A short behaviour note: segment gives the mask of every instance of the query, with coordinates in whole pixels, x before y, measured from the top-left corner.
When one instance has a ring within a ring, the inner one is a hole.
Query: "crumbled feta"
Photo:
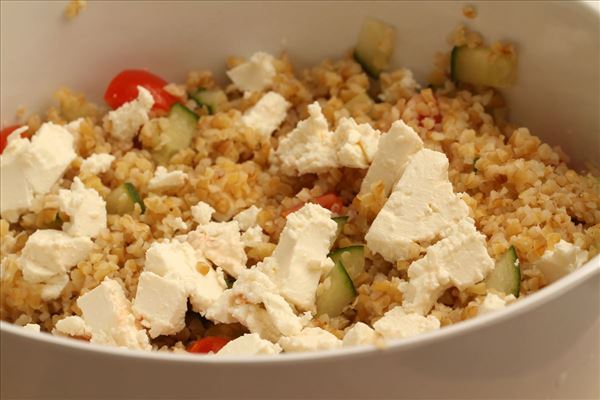
[[[114,280],[105,278],[100,285],[78,298],[77,304],[81,310],[85,324],[91,329],[91,342],[101,344],[121,346],[133,349],[151,350],[146,332],[139,326],[131,310],[131,305],[125,296],[122,287]]]
[[[233,220],[237,221],[241,230],[245,231],[254,226],[257,225],[257,218],[262,209],[253,205],[252,206],[240,212],[235,216],[234,215]]]
[[[261,226],[254,226],[249,228],[241,235],[241,239],[243,243],[246,248],[253,248],[258,246],[263,243],[267,243],[269,241],[269,237],[263,233]]]
[[[338,166],[335,146],[333,142],[333,133],[329,131],[327,121],[322,113],[321,107],[318,102],[315,102],[308,106],[309,118],[299,122],[295,129],[291,131],[288,135],[280,139],[279,145],[275,153],[281,163],[282,172],[288,175],[314,173],[319,173]]]
[[[57,274],[45,281],[44,281],[40,292],[42,300],[47,301],[55,299],[59,297],[62,291],[69,281],[69,276],[66,272],[62,274]]]
[[[215,209],[205,202],[199,201],[196,205],[192,206],[191,209],[192,216],[195,222],[200,225],[206,224],[210,222],[215,211]]]
[[[174,217],[173,215],[169,214],[163,218],[162,223],[163,224],[168,227],[175,232],[176,231],[184,231],[184,232],[188,230],[188,227],[181,217]]]
[[[49,122],[43,124],[31,140],[19,137],[11,138],[0,158],[0,214],[10,222],[16,222],[21,212],[27,209],[31,206],[34,194],[41,195],[46,194],[58,180],[72,161],[76,158],[72,135],[63,127]]]
[[[187,299],[188,295],[184,283],[180,280],[164,278],[152,272],[144,271],[140,275],[137,290],[132,309],[135,315],[140,318],[143,326],[149,328],[149,334],[151,338],[155,338],[161,335],[170,335],[175,334],[180,331],[185,327],[185,314],[187,310]]]
[[[266,89],[271,85],[276,74],[274,64],[274,58],[269,54],[262,52],[257,52],[251,56],[249,60],[227,71],[227,75],[240,90],[245,92],[260,91]]]
[[[408,259],[418,255],[419,249],[418,243],[422,241],[431,241],[437,238],[446,229],[469,215],[469,209],[465,202],[454,193],[452,186],[448,179],[448,161],[446,156],[442,153],[424,149],[415,154],[407,166],[395,189],[375,219],[365,237],[369,249],[380,254],[388,261],[392,262]]]
[[[381,335],[384,339],[390,340],[407,338],[438,329],[440,328],[440,322],[435,316],[429,316],[425,317],[415,313],[407,313],[399,306],[397,306],[384,314],[384,316],[375,322],[373,326],[376,332]]]
[[[194,311],[204,314],[208,308],[223,292],[226,286],[221,272],[215,271],[205,259],[192,248],[189,243],[173,240],[160,243],[155,241],[146,252],[145,271],[152,272],[161,277],[175,280],[182,283],[189,298]]]
[[[39,326],[41,325],[33,323],[29,323],[25,325],[24,324],[23,329],[34,332],[40,332],[41,327]]]
[[[579,247],[564,240],[560,240],[552,249],[548,249],[539,260],[535,262],[535,266],[542,272],[547,283],[551,283],[579,268],[588,260],[588,253]]]
[[[331,219],[331,212],[317,204],[308,203],[299,210],[289,215],[277,245],[271,257],[268,257],[264,263],[268,265],[273,265],[273,279],[277,284],[283,296],[289,301],[300,309],[306,311],[311,311],[315,309],[316,292],[321,276],[332,268],[331,260],[326,257],[336,236],[337,228],[336,222]]]
[[[18,260],[18,264],[26,281],[32,283],[47,283],[49,287],[43,295],[47,301],[58,296],[68,281],[67,272],[75,265],[87,258],[93,247],[92,241],[87,237],[73,237],[61,231],[55,230],[36,230],[28,239]]]
[[[237,277],[241,270],[245,269],[247,258],[239,230],[239,225],[235,220],[228,222],[211,222],[203,225],[199,225],[196,229],[188,234],[188,241],[194,249],[198,250],[207,258],[215,264],[224,269],[230,276]]]
[[[373,184],[379,181],[384,183],[386,196],[390,194],[394,185],[401,177],[412,155],[423,149],[423,142],[415,131],[399,119],[393,123],[389,131],[381,136],[377,146],[377,150],[373,156],[373,160],[361,185],[361,193],[369,192]]]
[[[115,110],[109,112],[106,118],[106,127],[113,138],[124,141],[131,140],[137,135],[139,130],[149,119],[148,115],[154,104],[154,100],[151,93],[145,88],[141,86],[137,86],[138,94],[137,98],[129,102],[125,103]]]
[[[287,115],[287,111],[291,105],[283,96],[275,92],[268,92],[251,108],[245,112],[241,119],[242,124],[253,129],[264,139],[268,139],[279,127],[285,119]]]
[[[337,128],[334,133],[334,144],[336,148],[339,165],[352,168],[368,168],[373,160],[377,150],[380,135],[379,131],[372,128],[368,123],[358,124],[351,118],[342,118],[339,122]]]
[[[239,322],[248,328],[252,333],[256,333],[266,340],[276,341],[283,335],[294,335],[300,333],[303,325],[303,320],[295,314],[292,308],[278,292],[277,286],[271,280],[259,267],[243,270],[239,275],[232,288],[225,291],[221,297],[210,307],[206,314],[206,318],[217,322],[226,323]]]
[[[345,334],[343,338],[343,347],[362,345],[371,345],[375,343],[378,337],[375,331],[370,327],[366,324],[362,322],[358,322],[350,328]]]
[[[403,307],[409,312],[414,312],[425,315],[432,307],[445,290],[453,286],[462,290],[484,279],[489,272],[494,268],[494,262],[487,253],[485,237],[475,229],[474,221],[470,218],[466,218],[448,229],[444,238],[428,248],[425,256],[410,265],[408,271],[409,282],[402,289],[404,296]]]
[[[107,153],[101,153],[99,154],[93,154],[84,160],[83,161],[80,167],[80,172],[83,174],[92,175],[96,175],[107,172],[111,168],[112,163],[115,159],[115,156]]]
[[[278,344],[274,344],[267,340],[261,339],[259,335],[253,333],[251,334],[246,334],[227,343],[217,354],[220,355],[271,355],[280,353],[282,350]]]
[[[166,168],[162,166],[158,166],[155,171],[154,177],[149,180],[148,187],[151,190],[165,190],[177,188],[185,184],[187,178],[187,174],[179,170],[168,172]]]
[[[515,296],[511,294],[507,296],[502,297],[494,293],[488,293],[477,309],[477,314],[482,315],[504,308],[508,304],[516,300]]]
[[[342,341],[338,339],[335,335],[321,328],[315,327],[305,327],[298,335],[283,337],[279,339],[278,344],[282,347],[285,352],[292,352],[315,351],[334,349],[342,347]]]
[[[57,322],[53,331],[53,334],[60,335],[76,337],[89,338],[91,335],[91,330],[86,324],[82,317],[76,316],[69,316],[62,319]]]
[[[86,188],[79,178],[75,177],[70,190],[60,189],[58,193],[59,209],[70,217],[70,221],[63,224],[63,230],[73,236],[85,236],[93,238],[99,235],[101,231],[107,227],[107,220],[106,203],[96,190],[90,188]]]

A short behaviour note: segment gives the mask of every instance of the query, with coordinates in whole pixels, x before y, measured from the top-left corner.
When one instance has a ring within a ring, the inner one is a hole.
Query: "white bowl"
[[[86,93],[99,102],[105,85],[115,73],[124,68],[146,67],[172,81],[182,81],[189,69],[209,68],[221,72],[228,55],[248,55],[257,50],[276,52],[286,48],[296,66],[307,66],[327,57],[338,57],[353,45],[363,17],[375,16],[398,26],[394,66],[409,66],[424,83],[436,51],[447,50],[446,37],[461,21],[484,34],[489,40],[506,39],[517,43],[519,54],[519,82],[507,92],[513,120],[531,128],[532,132],[551,144],[562,146],[578,168],[586,161],[600,160],[599,4],[573,3],[498,2],[475,3],[479,14],[474,21],[461,16],[464,3],[438,2],[367,3],[351,2],[293,3],[89,2],[88,7],[75,21],[67,22],[61,17],[65,2],[1,2],[1,124],[11,123],[16,108],[22,104],[39,111],[49,104],[53,91],[62,84]],[[226,398],[241,396],[248,398],[320,397],[329,398],[405,397],[410,398],[599,397],[600,257],[596,257],[576,272],[504,310],[411,339],[391,343],[387,349],[358,348],[323,353],[227,359],[129,351],[33,333],[1,322],[1,397],[142,398],[187,397]]]

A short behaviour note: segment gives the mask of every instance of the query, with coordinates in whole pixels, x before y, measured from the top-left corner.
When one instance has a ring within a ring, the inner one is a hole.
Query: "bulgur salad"
[[[364,23],[354,50],[342,57],[296,73],[285,52],[278,57],[259,51],[247,59],[227,59],[228,83],[220,85],[209,71],[191,71],[183,84],[169,83],[147,70],[125,70],[115,76],[105,91],[108,112],[65,88],[57,92],[58,105],[44,115],[21,116],[21,123],[1,130],[1,248],[1,319],[36,331],[133,349],[245,355],[327,350],[356,345],[384,346],[387,340],[407,338],[503,308],[579,268],[600,250],[600,182],[592,173],[570,170],[566,154],[509,121],[501,89],[516,83],[517,55],[511,44],[485,44],[481,36],[460,26],[452,36],[453,51],[439,55],[427,86],[421,86],[407,69],[389,70],[394,41],[394,27],[368,17]]]

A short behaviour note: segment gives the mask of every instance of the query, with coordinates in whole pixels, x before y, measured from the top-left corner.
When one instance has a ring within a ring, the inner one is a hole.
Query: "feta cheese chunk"
[[[174,189],[184,185],[187,179],[187,174],[182,171],[178,170],[169,172],[166,168],[162,166],[158,166],[155,171],[154,177],[149,181],[148,186],[149,189],[159,191],[163,190]]]
[[[343,347],[362,345],[373,345],[377,341],[378,337],[376,332],[370,327],[366,324],[362,322],[358,322],[350,328],[345,334],[343,340]]]
[[[262,340],[258,334],[251,333],[253,334],[246,334],[227,343],[217,354],[220,355],[271,355],[280,353],[282,350],[280,346],[263,339]]]
[[[47,193],[63,174],[72,161],[76,158],[72,136],[63,126],[48,122],[43,124],[30,141],[19,137],[10,140],[0,158],[0,214],[10,222],[16,222],[21,212],[27,209],[31,206],[34,194],[42,195]]]
[[[547,283],[551,283],[581,267],[588,260],[588,253],[579,247],[564,240],[560,240],[552,249],[547,249],[540,259],[535,262],[535,266],[542,272]]]
[[[82,312],[85,323],[91,330],[91,343],[113,345],[136,349],[151,350],[146,332],[140,328],[131,310],[131,305],[125,296],[122,287],[114,280],[105,278],[100,285],[78,298],[77,303]]]
[[[28,239],[18,260],[18,264],[23,274],[23,278],[30,283],[46,283],[50,286],[43,295],[47,301],[58,296],[69,279],[66,275],[72,267],[87,258],[93,247],[92,241],[87,237],[73,237],[61,231],[55,230],[36,230]]]
[[[200,225],[206,224],[210,222],[215,211],[215,209],[205,202],[199,201],[196,205],[192,206],[191,209],[192,216],[195,222]]]
[[[55,275],[48,279],[49,280],[44,281],[40,292],[42,300],[47,301],[55,299],[59,297],[62,291],[69,281],[69,275],[66,273]]]
[[[107,153],[102,153],[98,154],[93,154],[84,160],[83,161],[80,167],[80,173],[88,175],[96,175],[107,172],[110,168],[114,159],[115,161],[115,156]]]
[[[274,64],[274,58],[269,54],[262,52],[257,52],[251,56],[249,60],[227,71],[227,75],[240,90],[245,92],[260,91],[266,89],[271,85],[276,74]]]
[[[137,98],[124,104],[115,110],[109,112],[106,118],[106,126],[112,137],[122,141],[128,141],[133,139],[137,134],[139,130],[149,119],[148,115],[154,104],[154,100],[152,94],[145,88],[141,86],[137,86],[138,94]]]
[[[173,215],[169,214],[163,218],[162,223],[164,225],[169,228],[174,232],[179,231],[184,231],[184,232],[188,230],[188,227],[181,217],[174,217]]]
[[[106,203],[96,190],[90,188],[86,188],[79,178],[75,177],[70,190],[60,189],[58,193],[59,206],[61,211],[69,215],[70,221],[63,224],[63,230],[73,236],[85,236],[93,238],[99,235],[101,231],[107,227],[107,220]]]
[[[187,242],[180,242],[176,240],[153,243],[147,251],[144,271],[152,272],[161,277],[174,280],[183,285],[194,311],[204,315],[209,306],[221,296],[226,286],[222,273],[214,270],[205,259],[201,258]]]
[[[380,132],[372,128],[368,123],[358,124],[351,118],[342,118],[339,122],[337,128],[334,133],[334,144],[336,148],[339,165],[352,168],[368,168],[373,160],[378,147]]]
[[[276,157],[280,160],[282,172],[289,175],[325,172],[328,169],[337,167],[337,155],[333,140],[333,133],[328,130],[328,123],[323,114],[319,102],[315,102],[308,106],[309,116],[306,120],[300,121],[294,130],[284,137],[280,139],[279,145],[276,151]]]
[[[224,269],[230,276],[237,277],[240,272],[246,268],[247,257],[244,248],[244,244],[241,239],[238,222],[234,221],[228,222],[211,222],[197,227],[195,231],[190,232],[187,239],[194,249],[198,250],[207,258],[215,264]]]
[[[258,247],[260,244],[269,242],[269,237],[263,233],[261,226],[253,226],[248,229],[241,235],[241,239],[243,243],[246,248],[251,248]]]
[[[280,235],[279,241],[271,257],[267,257],[266,265],[273,264],[273,279],[279,287],[282,294],[287,300],[301,310],[306,311],[315,311],[316,292],[321,276],[333,266],[328,261],[327,254],[336,237],[337,223],[331,219],[331,212],[317,204],[308,203],[299,210],[289,215],[285,226]]]
[[[233,220],[237,221],[241,230],[245,231],[254,226],[257,225],[257,218],[262,209],[253,205],[252,206],[240,212],[235,216],[234,215]]]
[[[413,312],[423,315],[427,314],[439,297],[447,289],[453,286],[462,290],[484,279],[489,272],[494,268],[494,262],[487,253],[485,237],[476,230],[473,219],[467,218],[455,225],[451,226],[444,238],[428,248],[425,256],[410,265],[408,271],[409,283],[402,288],[404,296],[403,306],[406,311]]]
[[[76,316],[69,316],[62,319],[57,322],[53,331],[53,334],[66,336],[87,338],[91,337],[91,330],[86,324],[82,317]]]
[[[422,241],[431,241],[437,238],[447,228],[454,225],[469,215],[469,209],[465,202],[454,193],[452,186],[448,179],[448,161],[446,156],[442,153],[425,149],[420,151],[413,156],[395,189],[375,219],[365,237],[369,249],[380,254],[388,261],[392,262],[412,258],[418,255],[419,249],[418,243]]]
[[[216,322],[226,323],[239,322],[248,328],[252,333],[256,333],[264,339],[275,342],[283,335],[294,335],[300,333],[303,326],[303,320],[297,316],[292,308],[278,292],[277,287],[265,273],[257,266],[240,273],[232,288],[225,291],[223,295],[210,307],[205,317]]]
[[[275,92],[268,92],[251,108],[245,112],[241,119],[242,124],[255,130],[261,137],[264,140],[268,139],[276,131],[287,116],[287,112],[291,105],[283,96]]]
[[[33,332],[40,332],[41,327],[39,326],[41,325],[33,323],[29,323],[25,325],[24,324],[23,329]]]
[[[484,299],[478,307],[477,311],[477,315],[483,315],[492,312],[496,311],[503,308],[508,304],[516,300],[515,296],[511,294],[503,297],[498,295],[494,293],[488,293]]]
[[[285,352],[292,352],[315,351],[335,349],[342,347],[342,341],[338,339],[335,335],[321,328],[315,327],[305,327],[298,335],[283,337],[279,339],[278,344],[282,347]]]
[[[142,325],[148,328],[151,339],[161,335],[170,335],[175,334],[180,331],[185,327],[185,314],[187,310],[187,299],[188,295],[184,283],[180,280],[168,279],[147,271],[143,271],[140,275],[135,298],[133,302],[133,311],[136,316],[141,319]]]
[[[397,306],[385,313],[383,317],[376,321],[373,325],[376,332],[381,335],[384,339],[390,340],[407,338],[431,331],[436,330],[440,328],[440,322],[435,316],[429,316],[425,317],[415,313],[407,313],[399,306]]]
[[[398,120],[393,123],[389,131],[381,136],[377,146],[377,150],[372,158],[372,162],[361,185],[361,193],[369,192],[373,184],[379,181],[384,183],[386,197],[391,192],[394,185],[401,177],[412,155],[423,149],[423,143],[418,134],[411,128],[402,121]]]

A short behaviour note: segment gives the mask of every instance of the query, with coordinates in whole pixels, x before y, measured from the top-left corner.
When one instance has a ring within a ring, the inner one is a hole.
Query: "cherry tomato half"
[[[153,107],[154,111],[158,109],[168,111],[175,102],[177,102],[177,98],[173,96],[164,90],[164,86],[168,84],[166,81],[148,71],[142,70],[135,70],[125,70],[116,75],[109,84],[104,95],[105,102],[114,110],[125,103],[133,100],[137,98],[138,94],[137,86],[141,86],[147,89],[153,96],[155,103]]]
[[[229,342],[229,339],[224,338],[220,337],[212,337],[210,336],[197,340],[188,346],[187,351],[193,353],[207,353],[211,352],[216,353]]]

